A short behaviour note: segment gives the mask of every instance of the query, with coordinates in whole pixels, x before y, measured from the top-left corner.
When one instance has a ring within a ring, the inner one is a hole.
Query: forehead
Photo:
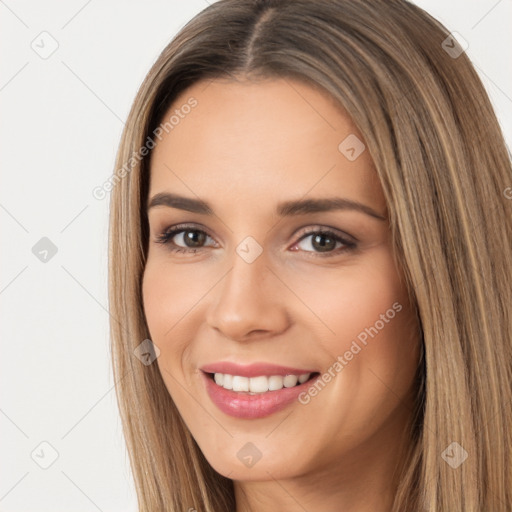
[[[172,126],[157,143],[152,155],[150,195],[163,191],[178,191],[188,194],[192,193],[215,203],[215,196],[250,207],[253,200],[261,206],[263,201],[276,201],[280,198],[296,198],[306,194],[314,196],[341,194],[345,197],[365,201],[381,211],[385,207],[382,192],[369,152],[365,149],[355,160],[347,157],[345,140],[358,145],[357,152],[362,148],[363,138],[347,114],[327,93],[300,82],[289,79],[274,79],[259,82],[215,80],[196,83],[177,98],[164,117],[163,123],[174,115]]]

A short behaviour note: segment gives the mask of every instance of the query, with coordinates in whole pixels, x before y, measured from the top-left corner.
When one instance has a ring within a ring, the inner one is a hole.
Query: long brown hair
[[[420,370],[413,440],[392,511],[512,511],[512,271],[512,199],[512,169],[504,140],[486,92],[466,55],[442,25],[419,8],[403,0],[220,0],[204,10],[185,26],[160,55],[140,87],[127,120],[118,153],[111,195],[109,290],[113,366],[118,400],[141,512],[226,511],[235,509],[233,483],[211,468],[180,417],[155,364],[143,365],[133,352],[149,336],[140,289],[147,254],[148,228],[145,203],[148,191],[150,151],[161,121],[178,94],[197,81],[240,76],[252,79],[280,77],[301,80],[326,91],[346,109],[364,137],[378,173],[387,202],[394,248],[419,314],[424,357]],[[467,459],[456,468],[446,462],[446,448],[467,454]]]

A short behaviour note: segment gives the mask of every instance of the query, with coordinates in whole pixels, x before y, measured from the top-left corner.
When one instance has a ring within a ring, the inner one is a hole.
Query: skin
[[[198,445],[215,470],[234,481],[238,511],[390,511],[396,481],[392,475],[407,437],[404,433],[413,406],[414,382],[419,354],[418,327],[400,269],[394,263],[385,199],[368,150],[350,162],[337,147],[351,133],[364,140],[345,112],[327,94],[299,81],[276,79],[257,82],[217,80],[197,83],[182,93],[169,110],[174,110],[194,96],[198,105],[158,142],[152,155],[149,200],[157,193],[168,192],[208,201],[215,215],[209,216],[160,205],[149,209],[150,241],[143,281],[144,308],[152,339],[161,351],[157,363],[167,388]],[[221,412],[206,394],[199,370],[202,365],[223,360],[244,364],[260,361],[327,372],[364,329],[374,325],[397,302],[401,308],[307,405],[295,402],[281,411],[259,419],[238,419]],[[354,210],[338,210],[279,218],[275,212],[277,203],[286,200],[335,196],[363,203],[384,217],[384,221]],[[195,253],[172,253],[170,246],[194,250],[179,233],[167,245],[156,241],[159,235],[179,223],[189,223],[209,234]],[[313,234],[302,239],[304,231],[316,232],[328,228],[358,243],[354,251],[340,252],[341,243],[323,253]],[[235,249],[248,236],[252,236],[264,251],[249,265]],[[237,452],[249,441],[261,452],[261,459],[249,469],[238,459]]]

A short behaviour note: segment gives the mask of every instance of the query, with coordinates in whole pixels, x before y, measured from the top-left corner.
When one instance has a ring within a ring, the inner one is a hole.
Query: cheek
[[[181,370],[181,362],[186,355],[187,349],[187,340],[193,339],[194,333],[190,331],[198,322],[189,322],[189,317],[194,316],[194,307],[199,301],[204,292],[203,286],[194,279],[188,279],[179,271],[169,271],[169,267],[156,259],[149,260],[144,273],[142,284],[142,292],[144,311],[151,339],[160,349],[160,356],[157,361],[162,370],[166,369],[173,374]],[[161,374],[165,377],[165,372]]]
[[[144,310],[148,326],[155,342],[157,338],[162,339],[176,338],[175,331],[180,329],[184,325],[189,324],[188,319],[195,314],[194,308],[202,299],[206,291],[213,285],[214,280],[205,275],[198,275],[198,271],[193,271],[187,266],[173,268],[163,256],[149,258],[144,273],[142,284],[142,291]],[[209,281],[213,281],[211,285],[207,285]]]
[[[330,338],[342,340],[355,337],[376,323],[380,331],[383,326],[380,315],[384,315],[384,321],[391,319],[384,324],[388,326],[401,316],[400,312],[406,309],[407,291],[399,276],[388,250],[383,247],[372,252],[372,257],[367,257],[363,261],[326,271],[326,269],[313,269],[297,282],[294,288],[298,296],[303,297],[311,311],[330,331]]]
[[[188,340],[193,339],[196,334],[190,330],[198,323],[188,321],[190,316],[194,314],[194,305],[204,293],[199,284],[196,291],[192,285],[196,281],[184,279],[183,272],[169,271],[169,266],[156,258],[149,259],[145,269],[142,284],[142,291],[144,311],[151,339],[158,348],[160,352],[156,362],[165,385],[170,395],[183,416],[190,406],[190,398],[184,387],[185,383],[184,369],[190,349]]]
[[[315,351],[323,359],[322,375],[323,383],[302,398],[307,407],[311,407],[310,415],[320,417],[326,410],[333,412],[323,421],[322,432],[334,443],[342,443],[345,436],[350,435],[355,443],[372,436],[375,429],[401,416],[396,411],[401,404],[406,404],[405,410],[412,408],[412,397],[419,353],[418,327],[414,310],[409,301],[407,290],[396,269],[390,252],[384,249],[372,253],[373,259],[340,270],[329,279],[321,280],[321,273],[310,277],[308,299],[308,305],[323,322],[317,333],[323,332]]]
[[[142,287],[143,306],[147,322],[152,335],[155,336],[161,332],[165,322],[171,327],[175,314],[175,309],[168,306],[172,299],[178,295],[180,285],[178,280],[172,278],[171,273],[165,272],[159,272],[157,267],[148,262],[143,276]]]
[[[337,359],[343,366],[342,372],[351,379],[344,383],[361,389],[380,378],[385,383],[396,384],[405,391],[415,373],[418,354],[418,326],[413,308],[410,304],[406,286],[395,266],[391,252],[387,246],[373,249],[372,255],[363,261],[334,270],[328,275],[324,270],[311,272],[296,291],[299,296],[307,297],[307,305],[321,323],[321,342],[319,348],[323,354],[326,368],[330,368]],[[332,372],[338,375],[342,370],[337,366]]]

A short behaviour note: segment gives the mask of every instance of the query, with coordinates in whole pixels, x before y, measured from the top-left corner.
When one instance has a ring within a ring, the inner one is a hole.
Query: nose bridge
[[[231,339],[242,339],[252,331],[260,331],[271,332],[286,329],[287,318],[284,305],[275,300],[279,293],[279,282],[273,275],[268,266],[268,259],[260,245],[256,246],[255,241],[246,239],[238,245],[233,254],[231,261],[231,268],[217,288],[217,296],[208,313],[208,323]]]
[[[222,287],[222,294],[223,298],[227,299],[231,298],[235,299],[239,302],[244,302],[245,297],[252,297],[256,299],[258,283],[261,286],[266,279],[264,274],[268,271],[265,260],[261,256],[254,261],[250,263],[246,261],[239,254],[233,255],[231,270],[227,275],[225,282]]]

